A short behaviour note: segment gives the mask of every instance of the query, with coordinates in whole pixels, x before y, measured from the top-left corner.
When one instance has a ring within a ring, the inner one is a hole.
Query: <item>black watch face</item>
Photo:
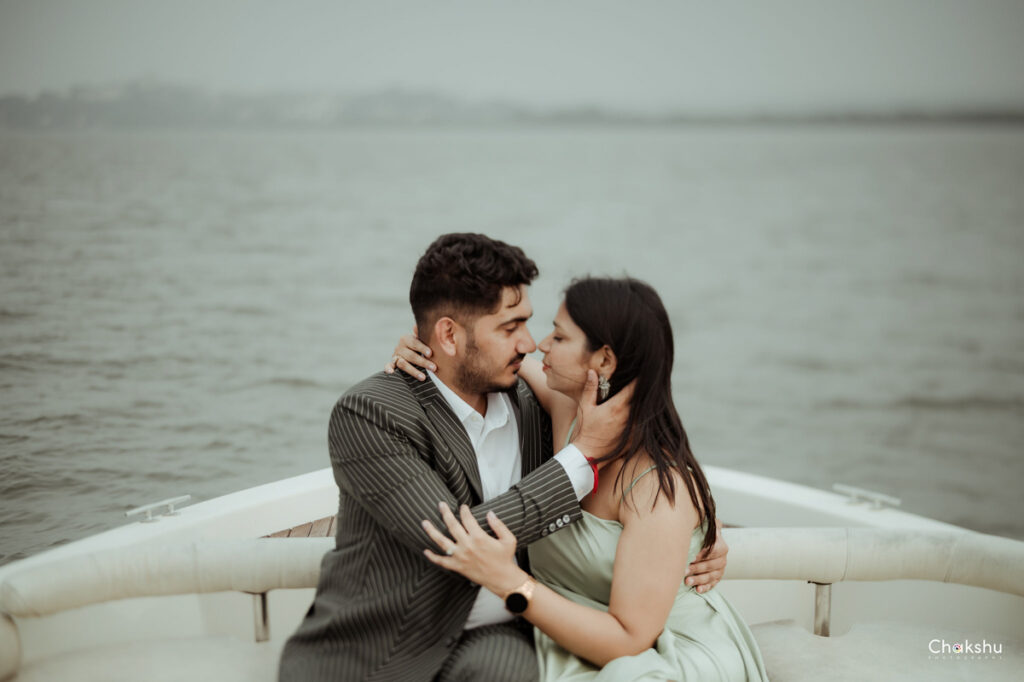
[[[506,597],[505,603],[507,610],[513,613],[519,614],[524,612],[527,608],[528,604],[528,600],[522,593],[514,592]]]

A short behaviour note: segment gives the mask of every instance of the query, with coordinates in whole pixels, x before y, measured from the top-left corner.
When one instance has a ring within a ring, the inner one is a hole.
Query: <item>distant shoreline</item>
[[[472,102],[439,92],[395,89],[347,95],[276,93],[258,95],[210,93],[193,87],[148,83],[134,83],[122,86],[73,88],[63,93],[49,92],[33,96],[14,94],[0,95],[0,130],[85,131],[156,130],[266,130],[321,131],[378,128],[560,128],[568,126],[639,128],[786,126],[822,126],[983,125],[1024,126],[1024,110],[998,107],[941,111],[907,108],[885,111],[760,112],[756,113],[667,111],[658,113],[634,112],[591,106],[541,108],[501,101]]]
[[[1024,115],[1006,116],[986,116],[902,117],[809,117],[721,118],[679,119],[660,121],[641,121],[578,119],[550,121],[417,121],[413,122],[383,121],[370,121],[321,125],[310,125],[259,123],[229,124],[122,123],[116,124],[66,125],[45,123],[25,125],[0,123],[0,133],[106,133],[115,134],[139,132],[196,133],[323,133],[409,131],[462,132],[480,131],[609,130],[634,131],[773,128],[782,129],[872,128],[883,129],[914,128],[1013,128],[1024,127]]]

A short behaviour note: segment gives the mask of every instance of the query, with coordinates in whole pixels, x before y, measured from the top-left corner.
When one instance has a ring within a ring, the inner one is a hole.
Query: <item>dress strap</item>
[[[657,468],[657,465],[653,465],[638,475],[631,483],[622,494],[622,499],[624,500],[626,495],[630,492],[637,482],[644,476]]]
[[[564,442],[563,448],[567,447],[570,443],[576,427],[578,417],[574,417],[567,434],[565,444]]]

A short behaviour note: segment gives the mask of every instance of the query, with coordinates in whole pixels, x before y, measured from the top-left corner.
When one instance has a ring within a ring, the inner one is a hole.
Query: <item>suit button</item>
[[[558,527],[554,524],[556,523],[550,523],[548,527],[548,531],[551,532],[555,532]]]
[[[544,537],[548,535],[549,533],[548,529],[544,528],[546,529],[542,529],[541,536]]]
[[[571,517],[567,514],[566,514],[562,516],[562,521],[567,524],[571,522]]]
[[[563,527],[565,523],[562,518],[558,519],[557,518],[556,524],[559,528]]]

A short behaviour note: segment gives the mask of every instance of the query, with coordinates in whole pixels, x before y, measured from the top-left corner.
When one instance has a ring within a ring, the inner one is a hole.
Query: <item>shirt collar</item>
[[[480,414],[467,403],[430,370],[424,370],[437,387],[439,391],[462,424],[466,426],[473,414]],[[510,419],[510,407],[506,396],[501,393],[492,392],[487,395],[488,402],[486,414],[484,418],[485,429],[491,429],[503,426]]]

